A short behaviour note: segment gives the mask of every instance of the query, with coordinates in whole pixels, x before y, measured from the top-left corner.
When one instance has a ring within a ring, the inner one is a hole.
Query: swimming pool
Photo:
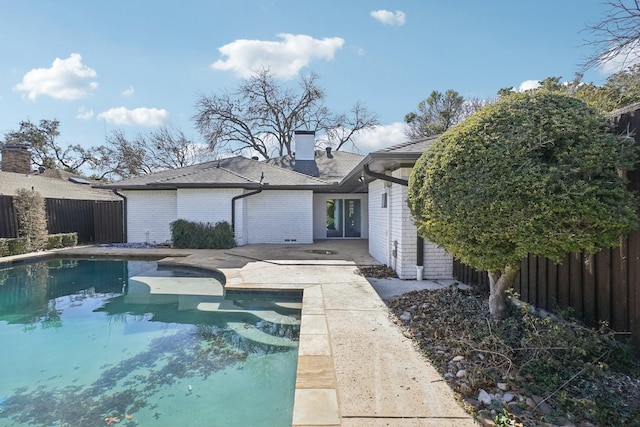
[[[219,278],[196,270],[165,268],[154,262],[63,259],[45,261],[0,269],[0,426],[87,426],[114,425],[131,427],[151,425],[216,426],[291,426],[294,396],[300,313],[298,302],[249,299],[241,299],[243,294],[234,294],[234,300],[226,299]]]

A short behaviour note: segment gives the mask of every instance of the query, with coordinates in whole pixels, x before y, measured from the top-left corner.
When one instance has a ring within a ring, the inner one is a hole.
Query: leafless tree
[[[605,3],[609,8],[604,17],[599,23],[587,25],[587,29],[596,36],[595,40],[587,43],[595,48],[595,52],[582,64],[585,69],[593,68],[614,60],[620,60],[622,69],[637,62],[640,58],[640,0],[612,0]]]
[[[160,170],[173,169],[188,166],[211,157],[208,148],[203,144],[198,145],[187,138],[181,130],[171,130],[164,127],[147,135],[138,134],[132,139],[127,138],[122,130],[115,130],[106,137],[106,145],[96,148],[98,154],[92,165],[99,173],[95,178],[102,179],[107,177],[116,178],[125,178],[152,173]]]
[[[335,151],[340,150],[347,142],[351,141],[354,135],[363,130],[372,128],[380,124],[377,114],[371,112],[364,106],[360,103],[356,103],[352,108],[349,114],[338,115],[335,120],[335,124],[333,128],[327,130],[327,136],[328,140],[334,147]]]
[[[325,91],[317,85],[318,76],[312,73],[299,79],[297,88],[282,85],[266,68],[244,80],[236,91],[210,95],[201,95],[196,103],[197,113],[193,118],[197,127],[212,149],[218,152],[224,151],[236,154],[240,154],[246,151],[256,152],[266,159],[274,155],[280,156],[292,153],[293,134],[297,130],[311,130],[333,135],[338,138],[337,144],[341,147],[357,132],[378,123],[376,118],[358,104],[352,109],[352,115],[333,115],[325,105]],[[349,133],[337,135],[336,128],[351,126]]]

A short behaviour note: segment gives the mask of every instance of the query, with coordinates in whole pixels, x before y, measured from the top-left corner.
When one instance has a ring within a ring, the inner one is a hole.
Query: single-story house
[[[432,139],[414,141],[372,153],[366,156],[328,149],[319,152],[314,149],[315,137],[314,132],[295,132],[295,154],[263,161],[238,156],[132,178],[101,186],[113,190],[125,198],[127,242],[165,242],[171,239],[169,224],[177,219],[213,223],[224,220],[231,223],[237,245],[265,243],[275,244],[306,243],[324,239],[368,239],[370,252],[377,260],[395,269],[401,278],[450,278],[452,274],[452,258],[442,250],[429,242],[418,241],[416,230],[406,204],[407,179],[413,165]]]

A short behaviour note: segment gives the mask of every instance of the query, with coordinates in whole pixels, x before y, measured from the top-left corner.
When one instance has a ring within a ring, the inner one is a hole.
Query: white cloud
[[[166,110],[153,108],[138,108],[131,110],[124,107],[119,107],[117,108],[113,108],[101,113],[96,117],[99,119],[103,119],[108,123],[116,125],[129,125],[151,127],[158,127],[163,125],[167,119],[169,114]]]
[[[53,62],[51,68],[39,68],[33,69],[24,75],[21,83],[17,84],[14,88],[20,91],[28,92],[28,99],[35,101],[39,95],[46,95],[56,99],[73,100],[80,99],[88,96],[90,92],[97,88],[98,83],[90,80],[97,76],[96,71],[83,64],[81,55],[77,53],[72,53],[69,58],[65,59],[56,58]]]
[[[395,25],[400,26],[404,25],[406,17],[405,13],[401,11],[392,12],[387,10],[378,10],[376,11],[372,11],[370,14],[373,18],[385,25]]]
[[[407,142],[408,139],[405,133],[407,126],[405,122],[396,122],[388,125],[381,125],[359,133],[353,138],[353,144],[361,153],[365,154],[382,149],[383,148],[402,143]]]
[[[245,78],[249,77],[255,72],[262,68],[267,68],[276,77],[288,79],[295,77],[312,59],[318,59],[333,60],[336,51],[344,45],[344,39],[338,37],[318,39],[305,35],[279,34],[280,41],[268,41],[240,39],[225,45],[218,49],[222,56],[227,58],[216,61],[211,67],[217,70],[232,70],[239,76]]]
[[[521,83],[518,89],[518,92],[522,92],[540,87],[540,83],[539,80],[526,80]]]
[[[130,97],[135,93],[135,89],[130,85],[130,87],[122,92],[122,95],[126,97]]]
[[[640,42],[637,42],[635,45],[627,49],[615,56],[602,62],[599,68],[600,73],[605,74],[609,74],[618,72],[640,63]]]
[[[75,118],[83,120],[88,120],[94,117],[94,111],[92,110],[88,110],[83,106],[78,109],[78,113],[75,117]]]

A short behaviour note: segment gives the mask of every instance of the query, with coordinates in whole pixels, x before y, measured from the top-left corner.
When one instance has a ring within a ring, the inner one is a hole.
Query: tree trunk
[[[496,271],[488,271],[490,285],[489,308],[490,314],[493,318],[504,319],[507,313],[507,300],[506,291],[511,288],[519,271],[519,266],[507,266],[503,273]]]

